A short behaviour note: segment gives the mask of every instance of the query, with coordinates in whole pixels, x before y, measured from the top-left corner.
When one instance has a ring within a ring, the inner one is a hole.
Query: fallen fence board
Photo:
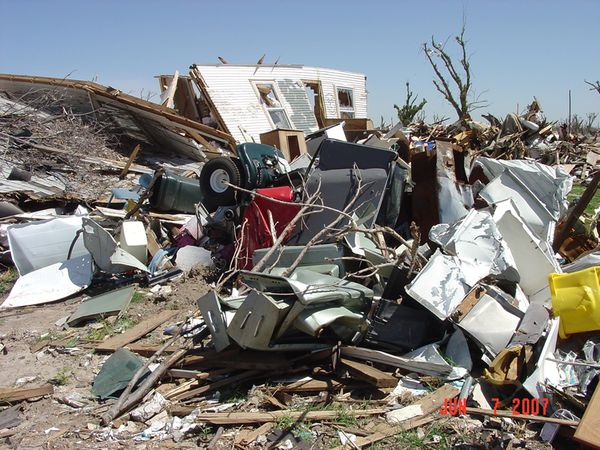
[[[43,396],[53,394],[55,388],[50,384],[46,384],[35,388],[4,388],[0,389],[0,404],[11,403],[29,399]]]
[[[205,422],[216,425],[241,424],[266,423],[275,422],[284,417],[299,421],[308,421],[335,420],[341,414],[337,411],[301,411],[281,410],[283,411],[261,412],[241,412],[207,413],[200,413],[196,418],[196,422]],[[385,413],[388,409],[379,408],[374,409],[356,410],[344,410],[344,416],[359,417],[365,417],[373,415],[377,415]],[[189,408],[173,407],[170,412],[175,415],[179,415],[185,411],[191,412],[194,408]]]
[[[124,346],[141,338],[162,324],[176,315],[179,312],[175,310],[164,310],[157,315],[143,321],[121,334],[112,337],[104,341],[95,347],[95,351],[108,351],[106,352],[114,351]]]
[[[352,375],[377,387],[395,387],[398,383],[398,379],[387,373],[366,364],[346,359],[341,359],[341,363],[348,368]]]

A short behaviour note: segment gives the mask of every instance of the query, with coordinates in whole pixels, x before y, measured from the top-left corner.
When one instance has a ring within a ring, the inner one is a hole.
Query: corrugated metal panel
[[[50,195],[48,196],[59,194],[64,192],[66,188],[66,184],[56,177],[51,175],[43,178],[35,175],[33,175],[30,181],[10,180],[6,179],[10,174],[12,167],[5,165],[0,168],[0,193],[19,192],[32,192],[41,196]]]
[[[229,65],[198,65],[197,67],[205,82],[210,96],[235,139],[240,143],[252,138],[258,143],[260,133],[272,130],[273,126],[259,102],[253,83],[259,81],[284,82],[284,88],[289,82],[310,81],[321,81],[326,118],[339,118],[336,87],[344,87],[353,89],[355,117],[367,117],[366,77],[361,74],[330,69],[296,66],[245,66]],[[290,108],[290,101],[282,91],[282,86],[278,86],[282,98],[280,99],[291,120],[297,126],[302,125],[302,121],[297,125],[292,118],[294,114]]]
[[[286,101],[291,106],[288,111],[288,115],[292,123],[294,128],[308,133],[318,130],[318,125],[316,119],[304,87],[296,81],[289,79],[277,81],[278,87]]]

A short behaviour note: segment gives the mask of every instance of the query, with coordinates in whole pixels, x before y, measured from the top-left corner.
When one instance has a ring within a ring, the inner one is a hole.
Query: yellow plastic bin
[[[569,334],[600,330],[600,267],[596,266],[576,272],[560,274],[555,273],[549,274],[549,282],[552,300],[552,307],[555,315],[560,317],[559,334],[561,338],[566,338]]]

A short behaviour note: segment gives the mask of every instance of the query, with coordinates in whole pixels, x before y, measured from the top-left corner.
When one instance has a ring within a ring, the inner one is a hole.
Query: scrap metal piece
[[[112,273],[120,273],[136,269],[148,272],[148,268],[136,258],[132,255],[119,247],[113,237],[97,223],[91,219],[87,218],[83,218],[83,229],[84,245],[91,254],[96,264],[102,271]]]
[[[518,282],[519,276],[513,256],[498,230],[495,222],[489,213],[473,209],[469,212],[465,218],[451,226],[444,224],[434,226],[430,232],[430,239],[441,245],[445,252],[460,259],[467,282],[472,285],[489,275],[493,275],[501,279]]]
[[[203,318],[210,331],[212,337],[212,341],[217,351],[222,351],[230,345],[230,340],[227,331],[227,324],[225,316],[221,308],[221,303],[218,295],[215,291],[211,291],[199,298],[197,302]]]
[[[493,217],[498,229],[510,249],[520,276],[520,287],[532,303],[538,303],[550,306],[551,297],[548,282],[548,274],[553,273],[562,273],[559,265],[551,255],[548,245],[538,239],[528,226],[522,219],[511,201],[508,200],[497,204]]]
[[[323,204],[334,210],[323,210],[307,217],[301,230],[290,238],[288,242],[297,245],[304,245],[319,232],[334,221],[339,215],[335,210],[341,211],[345,209],[354,196],[360,183],[363,188],[349,212],[355,214],[359,219],[357,225],[369,228],[375,221],[382,203],[389,176],[391,161],[395,158],[395,153],[388,150],[356,144],[325,139],[319,147],[319,161],[317,167],[313,169],[306,184],[306,191],[312,193],[319,189]],[[337,226],[341,227],[348,223],[348,218],[341,218]],[[323,243],[328,243],[325,238]]]
[[[133,285],[123,288],[107,292],[97,296],[92,297],[82,302],[79,307],[67,320],[67,323],[70,327],[76,325],[83,321],[99,317],[103,318],[107,316],[118,314],[119,315],[127,308],[135,291]]]
[[[8,297],[0,307],[3,309],[51,302],[63,299],[81,291],[91,284],[93,274],[92,265],[92,259],[89,254],[47,266],[24,275],[17,280]]]
[[[82,229],[82,218],[74,216],[8,226],[7,230],[9,246],[11,251],[12,258],[20,275],[24,275],[41,268],[64,261],[69,258],[77,257],[89,254],[77,232]],[[76,238],[72,249],[69,257],[70,247]]]
[[[228,335],[234,340],[243,348],[249,348],[259,350],[264,350],[269,348],[272,337],[276,328],[281,322],[286,313],[290,309],[290,304],[284,301],[279,301],[270,296],[254,291],[248,295],[243,303],[236,312],[231,322],[227,328]]]
[[[125,388],[138,370],[143,366],[143,362],[136,354],[125,348],[120,348],[113,353],[104,363],[100,371],[94,380],[92,387],[92,393],[101,399],[112,398],[118,392]],[[138,380],[137,384],[143,381],[150,372],[147,368]]]
[[[406,286],[406,293],[429,310],[441,320],[445,320],[464,298],[471,287],[466,278],[459,257],[445,255],[438,249],[411,283]]]

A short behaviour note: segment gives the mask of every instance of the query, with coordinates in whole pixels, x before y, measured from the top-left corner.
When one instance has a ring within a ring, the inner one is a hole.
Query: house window
[[[337,88],[337,94],[339,113],[341,119],[351,119],[355,117],[354,113],[353,90],[348,88]]]
[[[260,102],[268,113],[275,128],[286,129],[292,129],[290,122],[284,109],[280,102],[273,83],[257,83],[256,86],[259,96]]]

